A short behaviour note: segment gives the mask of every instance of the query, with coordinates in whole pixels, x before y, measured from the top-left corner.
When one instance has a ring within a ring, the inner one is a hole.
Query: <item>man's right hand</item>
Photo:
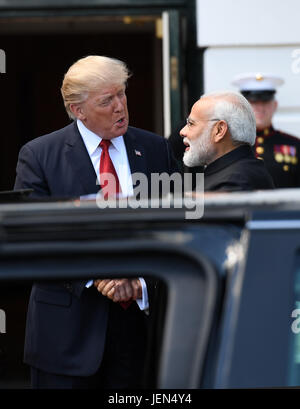
[[[142,297],[142,289],[140,281],[137,277],[132,279],[100,279],[94,280],[94,285],[101,294],[109,298],[114,302],[123,302],[131,300],[135,300]]]

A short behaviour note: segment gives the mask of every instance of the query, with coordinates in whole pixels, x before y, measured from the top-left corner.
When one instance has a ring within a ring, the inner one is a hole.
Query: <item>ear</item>
[[[226,121],[222,120],[219,120],[215,125],[213,129],[213,138],[215,143],[218,143],[223,140],[228,130],[228,126]]]
[[[272,106],[273,110],[273,115],[277,109],[278,105],[278,104],[277,100],[273,100],[273,108]]]
[[[81,104],[70,104],[70,106],[69,107],[74,116],[82,121],[85,119],[84,111]]]

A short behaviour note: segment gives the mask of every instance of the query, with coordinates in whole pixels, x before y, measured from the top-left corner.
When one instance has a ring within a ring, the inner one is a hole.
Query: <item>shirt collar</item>
[[[94,153],[99,146],[100,142],[101,142],[102,138],[90,130],[85,126],[81,120],[77,119],[77,125],[80,133],[82,137],[88,152],[90,156]],[[111,141],[112,145],[120,152],[123,144],[123,137],[121,134],[121,136],[113,138]]]

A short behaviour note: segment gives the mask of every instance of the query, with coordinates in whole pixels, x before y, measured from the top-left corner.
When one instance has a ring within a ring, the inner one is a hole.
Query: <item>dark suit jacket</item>
[[[25,343],[24,361],[30,365],[51,373],[79,376],[89,376],[96,372],[101,362],[104,350],[109,304],[112,302],[93,289],[85,289],[86,281],[75,281],[71,283],[37,283],[33,285],[28,310]],[[33,140],[28,143],[21,149],[17,166],[17,176],[14,189],[27,188],[33,188],[35,197],[51,196],[58,197],[76,197],[97,192],[100,186],[96,184],[96,174],[76,124],[72,123],[64,128]],[[131,173],[142,172],[150,179],[151,173],[172,172],[176,170],[170,154],[167,142],[164,138],[149,132],[137,128],[129,127],[124,137]]]
[[[263,161],[255,158],[250,146],[248,145],[241,145],[232,151],[219,158],[207,166],[204,172],[204,191],[245,191],[271,189],[274,188],[273,180],[265,168]]]

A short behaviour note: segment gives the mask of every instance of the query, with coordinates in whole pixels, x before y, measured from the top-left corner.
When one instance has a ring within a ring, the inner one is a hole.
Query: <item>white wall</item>
[[[300,0],[197,0],[197,27],[198,45],[202,47],[218,45],[233,45],[296,44],[300,42],[300,26],[299,22],[300,8]]]
[[[282,77],[286,82],[278,88],[277,97],[279,107],[273,121],[275,127],[300,137],[300,24],[297,20],[300,15],[300,0],[197,0],[197,16],[198,46],[203,47],[208,47],[204,54],[204,92],[227,89],[238,90],[230,84],[234,76],[244,72],[269,72]]]
[[[274,126],[282,130],[293,134],[300,137],[300,72],[300,43],[297,49],[289,46],[267,47],[256,47],[210,48],[205,51],[204,58],[204,91],[207,92],[229,89],[237,91],[239,90],[231,84],[233,77],[240,73],[247,72],[269,72],[284,78],[285,83],[279,87],[276,95],[279,105],[277,112],[274,117]],[[298,55],[293,58],[293,53]],[[295,50],[299,50],[296,54]]]

